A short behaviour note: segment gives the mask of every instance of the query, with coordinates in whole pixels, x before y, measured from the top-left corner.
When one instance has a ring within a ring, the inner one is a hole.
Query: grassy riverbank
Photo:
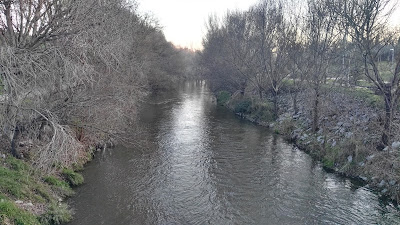
[[[68,221],[72,219],[72,212],[62,200],[74,194],[72,187],[83,183],[83,177],[72,169],[66,168],[58,168],[55,173],[45,175],[32,167],[30,163],[13,157],[8,155],[3,155],[0,159],[0,224],[11,225],[60,224]]]
[[[231,96],[228,92],[221,92],[217,94],[217,102],[229,108],[237,114],[251,121],[261,125],[270,127],[275,132],[283,135],[301,149],[311,155],[314,159],[319,160],[326,169],[348,177],[356,178],[365,182],[366,186],[395,201],[399,202],[400,190],[400,145],[395,141],[381,152],[375,148],[380,139],[379,132],[379,116],[375,113],[379,104],[375,103],[381,99],[367,91],[356,91],[350,95],[339,89],[325,91],[324,97],[326,101],[321,106],[321,115],[319,119],[320,129],[316,132],[312,132],[311,114],[309,108],[310,93],[304,92],[296,93],[296,98],[298,110],[296,114],[293,105],[293,94],[280,94],[279,99],[279,115],[275,121],[273,113],[273,103],[267,99],[260,100],[257,96],[235,94]]]

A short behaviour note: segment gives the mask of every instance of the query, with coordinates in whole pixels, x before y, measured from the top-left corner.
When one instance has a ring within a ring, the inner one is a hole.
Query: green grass
[[[393,78],[394,70],[394,66],[396,66],[390,63],[392,62],[383,61],[378,63],[378,67],[380,74],[384,81],[388,82],[392,80]]]
[[[372,90],[366,89],[351,89],[353,90],[348,90],[348,93],[354,97],[364,100],[369,106],[377,107],[378,108],[382,108],[384,105],[384,101],[382,96],[378,95],[375,94]]]
[[[67,209],[66,205],[58,203],[58,198],[71,195],[73,192],[68,183],[54,176],[49,176],[42,178],[28,163],[10,156],[5,159],[0,159],[0,224],[19,224],[23,225],[48,224],[60,224],[69,221],[71,218],[71,212]],[[45,214],[38,217],[29,212],[25,211],[17,206],[14,202],[16,200],[21,200],[24,202],[32,202],[34,205],[40,203],[49,205],[49,207],[45,213]],[[72,175],[66,170],[75,183],[83,182],[83,178],[72,171]]]
[[[10,196],[17,199],[28,200],[43,202],[50,198],[50,193],[45,191],[42,185],[38,184],[33,177],[33,175],[26,163],[21,160],[18,160],[12,157],[7,157],[0,167],[0,223],[5,224],[9,222],[13,224],[33,224],[40,224],[36,216],[17,207],[7,196]]]
[[[75,172],[71,169],[64,168],[62,171],[62,175],[70,185],[75,186],[77,186],[83,184],[84,180],[83,176],[80,174]]]
[[[324,157],[322,161],[324,167],[331,169],[335,168],[334,167],[334,162],[333,160],[326,157]]]
[[[37,217],[36,216],[17,207],[13,202],[9,201],[6,197],[2,196],[0,196],[0,224],[5,224],[10,223],[20,225],[39,225],[40,223]]]
[[[71,220],[72,219],[72,215],[66,204],[58,204],[52,203],[54,204],[51,204],[48,211],[43,215],[39,219],[41,224],[50,225],[58,225]]]
[[[335,88],[331,91],[336,91],[344,93],[350,96],[361,100],[365,102],[367,106],[378,108],[383,108],[384,106],[384,101],[382,96],[378,95],[375,94],[374,91],[366,88],[355,88],[337,87],[333,87]]]
[[[300,82],[295,83],[295,81],[291,79],[284,79],[282,82],[280,89],[280,92],[287,93],[291,91],[294,91],[296,87],[297,85],[297,88],[300,84],[301,86]]]
[[[55,177],[50,175],[50,176],[45,177],[44,181],[49,184],[54,186],[61,187],[69,188],[69,186],[67,182],[60,180],[59,179]]]
[[[44,178],[44,181],[51,186],[52,186],[54,191],[56,191],[56,193],[62,197],[66,197],[71,196],[75,193],[74,192],[68,183],[64,181],[57,177],[53,176],[48,176]]]
[[[335,163],[338,159],[339,155],[340,155],[341,151],[338,147],[327,147],[325,153],[322,157],[322,162],[324,167],[331,169],[332,169],[335,167]]]
[[[27,164],[21,160],[18,160],[12,157],[8,157],[5,162],[9,166],[7,167],[0,166],[0,192],[13,197],[24,200],[30,200],[40,202],[45,202],[51,199],[51,192],[45,188],[43,184],[39,182],[34,174]]]

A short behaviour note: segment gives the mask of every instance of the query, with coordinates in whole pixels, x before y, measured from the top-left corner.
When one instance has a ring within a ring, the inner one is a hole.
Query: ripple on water
[[[399,212],[392,206],[380,200],[377,195],[364,188],[355,186],[348,180],[327,173],[307,155],[295,149],[279,137],[260,127],[238,119],[225,109],[214,105],[205,83],[185,84],[181,91],[172,98],[155,96],[154,104],[144,107],[141,117],[141,124],[144,128],[138,138],[144,140],[141,145],[129,148],[119,147],[96,158],[85,171],[86,184],[77,189],[77,196],[71,200],[76,210],[76,219],[70,224],[400,224]]]

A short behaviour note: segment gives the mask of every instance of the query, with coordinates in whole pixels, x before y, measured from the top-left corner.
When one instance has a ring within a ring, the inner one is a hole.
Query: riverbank
[[[91,154],[88,153],[86,158],[81,158],[79,164],[75,164],[69,168],[57,168],[51,173],[44,173],[32,166],[31,162],[15,158],[8,154],[1,154],[0,163],[0,224],[10,225],[17,224],[25,225],[46,224],[52,225],[65,223],[72,219],[73,212],[65,202],[63,201],[74,194],[72,187],[80,185],[84,182],[83,176],[75,171],[80,171],[85,163],[91,160]]]
[[[226,106],[240,116],[260,125],[268,127],[278,133],[283,135],[296,146],[311,155],[314,159],[319,160],[326,169],[344,176],[354,178],[363,181],[366,187],[376,191],[382,196],[387,197],[395,202],[399,202],[400,190],[400,163],[399,152],[400,142],[394,141],[382,151],[377,151],[376,146],[380,138],[380,117],[377,113],[380,100],[374,95],[365,91],[357,91],[350,93],[346,90],[336,89],[323,92],[324,101],[321,105],[319,121],[320,127],[317,133],[312,132],[311,107],[313,97],[311,91],[296,92],[296,111],[293,106],[294,95],[289,93],[280,95],[278,100],[279,110],[278,118],[274,119],[272,102],[267,99],[261,100],[254,96],[237,94],[231,95],[226,92],[220,92],[217,96],[218,103]],[[392,139],[396,140],[396,136]]]

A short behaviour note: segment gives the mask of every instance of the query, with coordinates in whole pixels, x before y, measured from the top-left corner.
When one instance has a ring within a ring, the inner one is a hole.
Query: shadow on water
[[[380,200],[378,196],[367,189],[348,180],[326,172],[306,154],[298,150],[268,130],[237,118],[224,108],[216,106],[214,99],[203,82],[187,82],[175,93],[149,97],[140,114],[140,131],[137,135],[138,145],[129,148],[121,147],[99,153],[94,161],[89,164],[84,173],[86,183],[77,189],[77,195],[69,201],[76,211],[75,220],[69,224],[314,224],[400,224],[399,214],[393,206]]]

